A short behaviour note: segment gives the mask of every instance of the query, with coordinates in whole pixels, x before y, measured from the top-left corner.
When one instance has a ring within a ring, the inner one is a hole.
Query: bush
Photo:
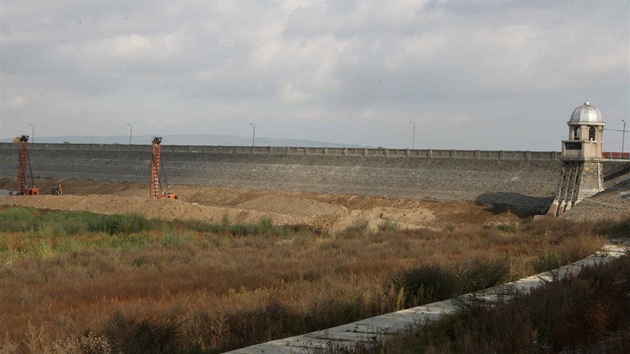
[[[353,224],[347,227],[342,231],[340,232],[339,236],[343,238],[350,239],[362,236],[366,234],[369,230],[369,221],[362,218],[360,218],[355,220]]]
[[[181,244],[181,240],[180,236],[175,234],[171,231],[169,230],[165,230],[162,237],[160,243],[163,247],[168,248],[176,248],[180,246]]]
[[[562,264],[562,260],[559,252],[552,252],[554,253],[549,253],[542,256],[538,257],[533,266],[536,273],[540,273],[548,271],[554,269],[559,268]]]
[[[4,212],[0,213],[0,231],[7,232],[14,232],[37,231],[40,227],[40,223],[38,219],[39,212],[35,209],[31,208],[11,207]]]
[[[577,277],[549,283],[543,287],[535,289],[528,295],[517,296],[511,301],[493,306],[481,303],[471,306],[462,307],[457,313],[445,316],[439,320],[423,326],[415,326],[395,337],[381,343],[377,347],[366,349],[365,352],[394,353],[415,353],[420,352],[443,353],[476,352],[515,353],[536,352],[540,353],[559,352],[589,352],[626,353],[630,347],[630,281],[630,256],[624,256],[612,263],[602,266],[584,268]]]
[[[217,234],[224,233],[226,229],[222,224],[218,224],[208,223],[203,221],[197,220],[187,220],[183,222],[184,229],[194,231],[206,233],[212,233]]]
[[[518,231],[518,227],[514,225],[506,224],[499,224],[497,227],[497,229],[503,232],[508,233],[515,233]]]
[[[470,260],[457,267],[447,267],[435,264],[423,265],[419,267],[403,271],[392,277],[386,287],[394,291],[397,297],[397,305],[407,308],[450,298],[467,293],[487,288],[501,283],[508,276],[510,265],[508,259],[483,259],[479,258]]]
[[[485,289],[502,283],[507,280],[510,269],[510,263],[508,258],[489,259],[487,258],[474,258],[463,263],[458,270],[458,276],[462,285],[462,292],[467,293]]]
[[[226,213],[222,215],[221,222],[221,226],[223,226],[225,228],[229,227],[231,223],[231,222],[229,214]]]
[[[271,218],[267,217],[262,217],[259,222],[259,225],[262,231],[262,232],[266,233],[271,232],[274,228],[273,220]]]
[[[139,319],[132,316],[125,316],[118,311],[106,321],[103,330],[103,334],[115,350],[124,353],[159,353],[173,351],[177,345],[176,337],[179,325],[176,321],[168,319]]]
[[[132,214],[110,215],[105,215],[93,214],[87,221],[88,227],[88,231],[93,232],[104,232],[112,235],[120,233],[133,233],[148,230],[150,225],[147,219],[140,215]]]
[[[380,231],[389,232],[394,232],[399,230],[400,228],[400,224],[399,222],[388,219],[387,218],[384,222],[379,225],[379,229]]]
[[[135,234],[122,234],[110,235],[113,236],[109,238],[100,246],[105,246],[106,248],[123,249],[137,248],[138,247],[147,245],[152,242],[152,238],[148,235],[140,233]]]
[[[436,264],[430,264],[403,271],[395,275],[391,278],[387,287],[393,289],[398,298],[397,303],[398,307],[407,308],[419,305],[449,298],[460,292],[457,276],[453,270]]]
[[[256,224],[243,224],[239,223],[239,224],[232,225],[229,230],[232,235],[236,236],[240,236],[259,235],[263,233],[262,230],[261,226]]]

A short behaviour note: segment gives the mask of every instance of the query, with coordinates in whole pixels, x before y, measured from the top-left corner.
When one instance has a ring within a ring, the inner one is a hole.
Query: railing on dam
[[[500,160],[559,161],[561,153],[554,151],[520,151],[466,150],[420,149],[357,148],[323,147],[286,147],[264,146],[211,146],[189,145],[162,145],[162,152],[203,153],[228,154],[291,155],[342,156],[387,157],[472,159]],[[105,151],[151,151],[151,145],[97,144],[59,144],[33,143],[29,147],[34,150],[82,150]],[[16,149],[13,143],[0,143],[0,150]]]
[[[602,154],[603,158],[607,159],[620,160],[630,160],[630,153],[628,152],[603,152]]]

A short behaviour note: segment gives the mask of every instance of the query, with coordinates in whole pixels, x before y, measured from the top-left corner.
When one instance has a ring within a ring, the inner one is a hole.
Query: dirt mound
[[[170,189],[181,197],[177,200],[165,199],[149,199],[147,186],[134,184],[75,180],[71,181],[61,181],[66,195],[62,196],[45,195],[28,197],[0,196],[0,205],[16,205],[57,210],[79,210],[110,214],[127,213],[137,213],[151,218],[156,217],[167,219],[195,219],[218,223],[226,214],[234,222],[257,222],[264,217],[271,218],[276,224],[307,224],[335,231],[360,223],[367,223],[371,228],[375,228],[387,221],[397,224],[404,228],[459,226],[467,224],[477,224],[496,219],[494,213],[483,206],[470,203],[440,202],[407,198],[389,198],[343,194],[325,194],[272,190],[261,190],[215,187],[175,186]],[[59,181],[41,180],[36,183],[44,191],[57,185]],[[8,178],[0,178],[0,188],[10,189],[15,182]]]

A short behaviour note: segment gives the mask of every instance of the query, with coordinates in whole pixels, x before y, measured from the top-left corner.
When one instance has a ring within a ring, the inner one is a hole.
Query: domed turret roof
[[[573,112],[570,119],[569,123],[576,122],[584,122],[603,123],[601,112],[597,108],[593,106],[587,101],[584,104],[576,108]]]

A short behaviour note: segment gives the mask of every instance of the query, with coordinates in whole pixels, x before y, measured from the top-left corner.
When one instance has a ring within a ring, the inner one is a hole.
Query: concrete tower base
[[[560,216],[582,200],[591,196],[603,190],[602,173],[602,164],[598,161],[563,161],[562,170],[556,194],[556,197],[547,213],[547,216]]]

